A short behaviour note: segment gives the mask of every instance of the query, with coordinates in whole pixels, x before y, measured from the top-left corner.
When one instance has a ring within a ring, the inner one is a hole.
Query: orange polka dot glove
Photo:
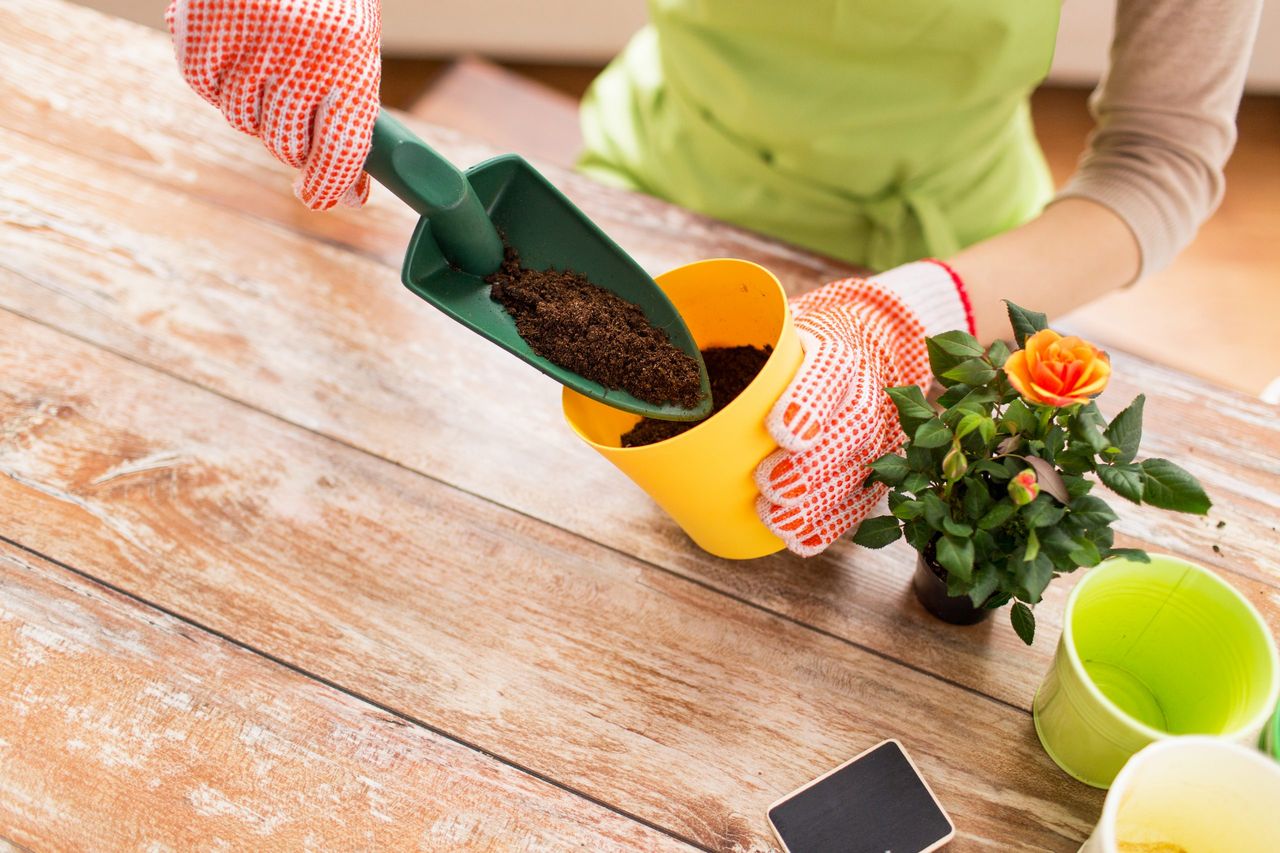
[[[794,552],[804,557],[819,553],[868,516],[887,491],[882,484],[864,486],[870,461],[899,448],[904,440],[887,387],[916,384],[926,389],[931,380],[924,337],[953,329],[973,330],[972,316],[960,277],[942,263],[930,260],[905,265],[869,280],[853,278],[835,281],[792,300],[791,307],[804,354],[802,365],[767,417],[766,426],[780,448],[758,466],[755,476],[761,494],[756,507],[763,521]]]
[[[369,178],[363,171],[379,106],[381,20],[378,0],[173,0],[165,13],[182,74],[194,90],[221,111],[234,128],[259,137],[274,157],[301,171],[293,189],[302,202],[313,209],[324,210],[340,203],[359,207],[368,196]]]

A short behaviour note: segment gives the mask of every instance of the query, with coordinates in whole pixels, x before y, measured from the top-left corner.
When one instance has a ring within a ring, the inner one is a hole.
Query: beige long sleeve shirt
[[[1109,71],[1089,101],[1097,126],[1076,173],[1059,195],[1090,198],[1112,209],[1130,226],[1141,249],[1143,276],[1166,267],[1221,201],[1224,189],[1223,169],[1237,139],[1235,122],[1263,0],[1119,0]]]

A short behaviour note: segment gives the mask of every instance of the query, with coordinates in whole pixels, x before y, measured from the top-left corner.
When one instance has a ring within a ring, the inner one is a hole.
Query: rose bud
[[[1018,506],[1023,506],[1029,504],[1038,496],[1040,489],[1034,469],[1028,467],[1015,476],[1009,483],[1008,492],[1014,504]]]
[[[946,480],[953,482],[963,477],[968,467],[967,460],[959,446],[953,444],[952,448],[945,456],[942,462],[942,470]]]

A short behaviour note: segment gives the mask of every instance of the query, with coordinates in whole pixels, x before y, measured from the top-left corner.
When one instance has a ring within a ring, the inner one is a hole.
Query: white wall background
[[[599,63],[611,58],[645,19],[644,4],[638,0],[438,0],[383,0],[385,50],[388,54],[445,56],[466,52],[533,61]],[[1061,83],[1092,84],[1105,66],[1115,0],[1065,0],[1056,54],[1050,80]],[[1250,91],[1280,93],[1280,2],[1272,0],[1264,8],[1258,42],[1253,53],[1249,82]],[[89,5],[157,26],[162,25],[163,0],[79,0]]]

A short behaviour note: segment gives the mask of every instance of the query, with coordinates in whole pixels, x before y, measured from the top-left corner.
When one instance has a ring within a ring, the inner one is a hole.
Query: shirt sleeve
[[[1108,72],[1089,100],[1096,126],[1075,174],[1057,197],[1085,197],[1111,208],[1128,224],[1140,246],[1142,261],[1139,277],[1165,268],[1220,203],[1224,188],[1223,168],[1236,142],[1236,118],[1263,0],[1118,0]]]

